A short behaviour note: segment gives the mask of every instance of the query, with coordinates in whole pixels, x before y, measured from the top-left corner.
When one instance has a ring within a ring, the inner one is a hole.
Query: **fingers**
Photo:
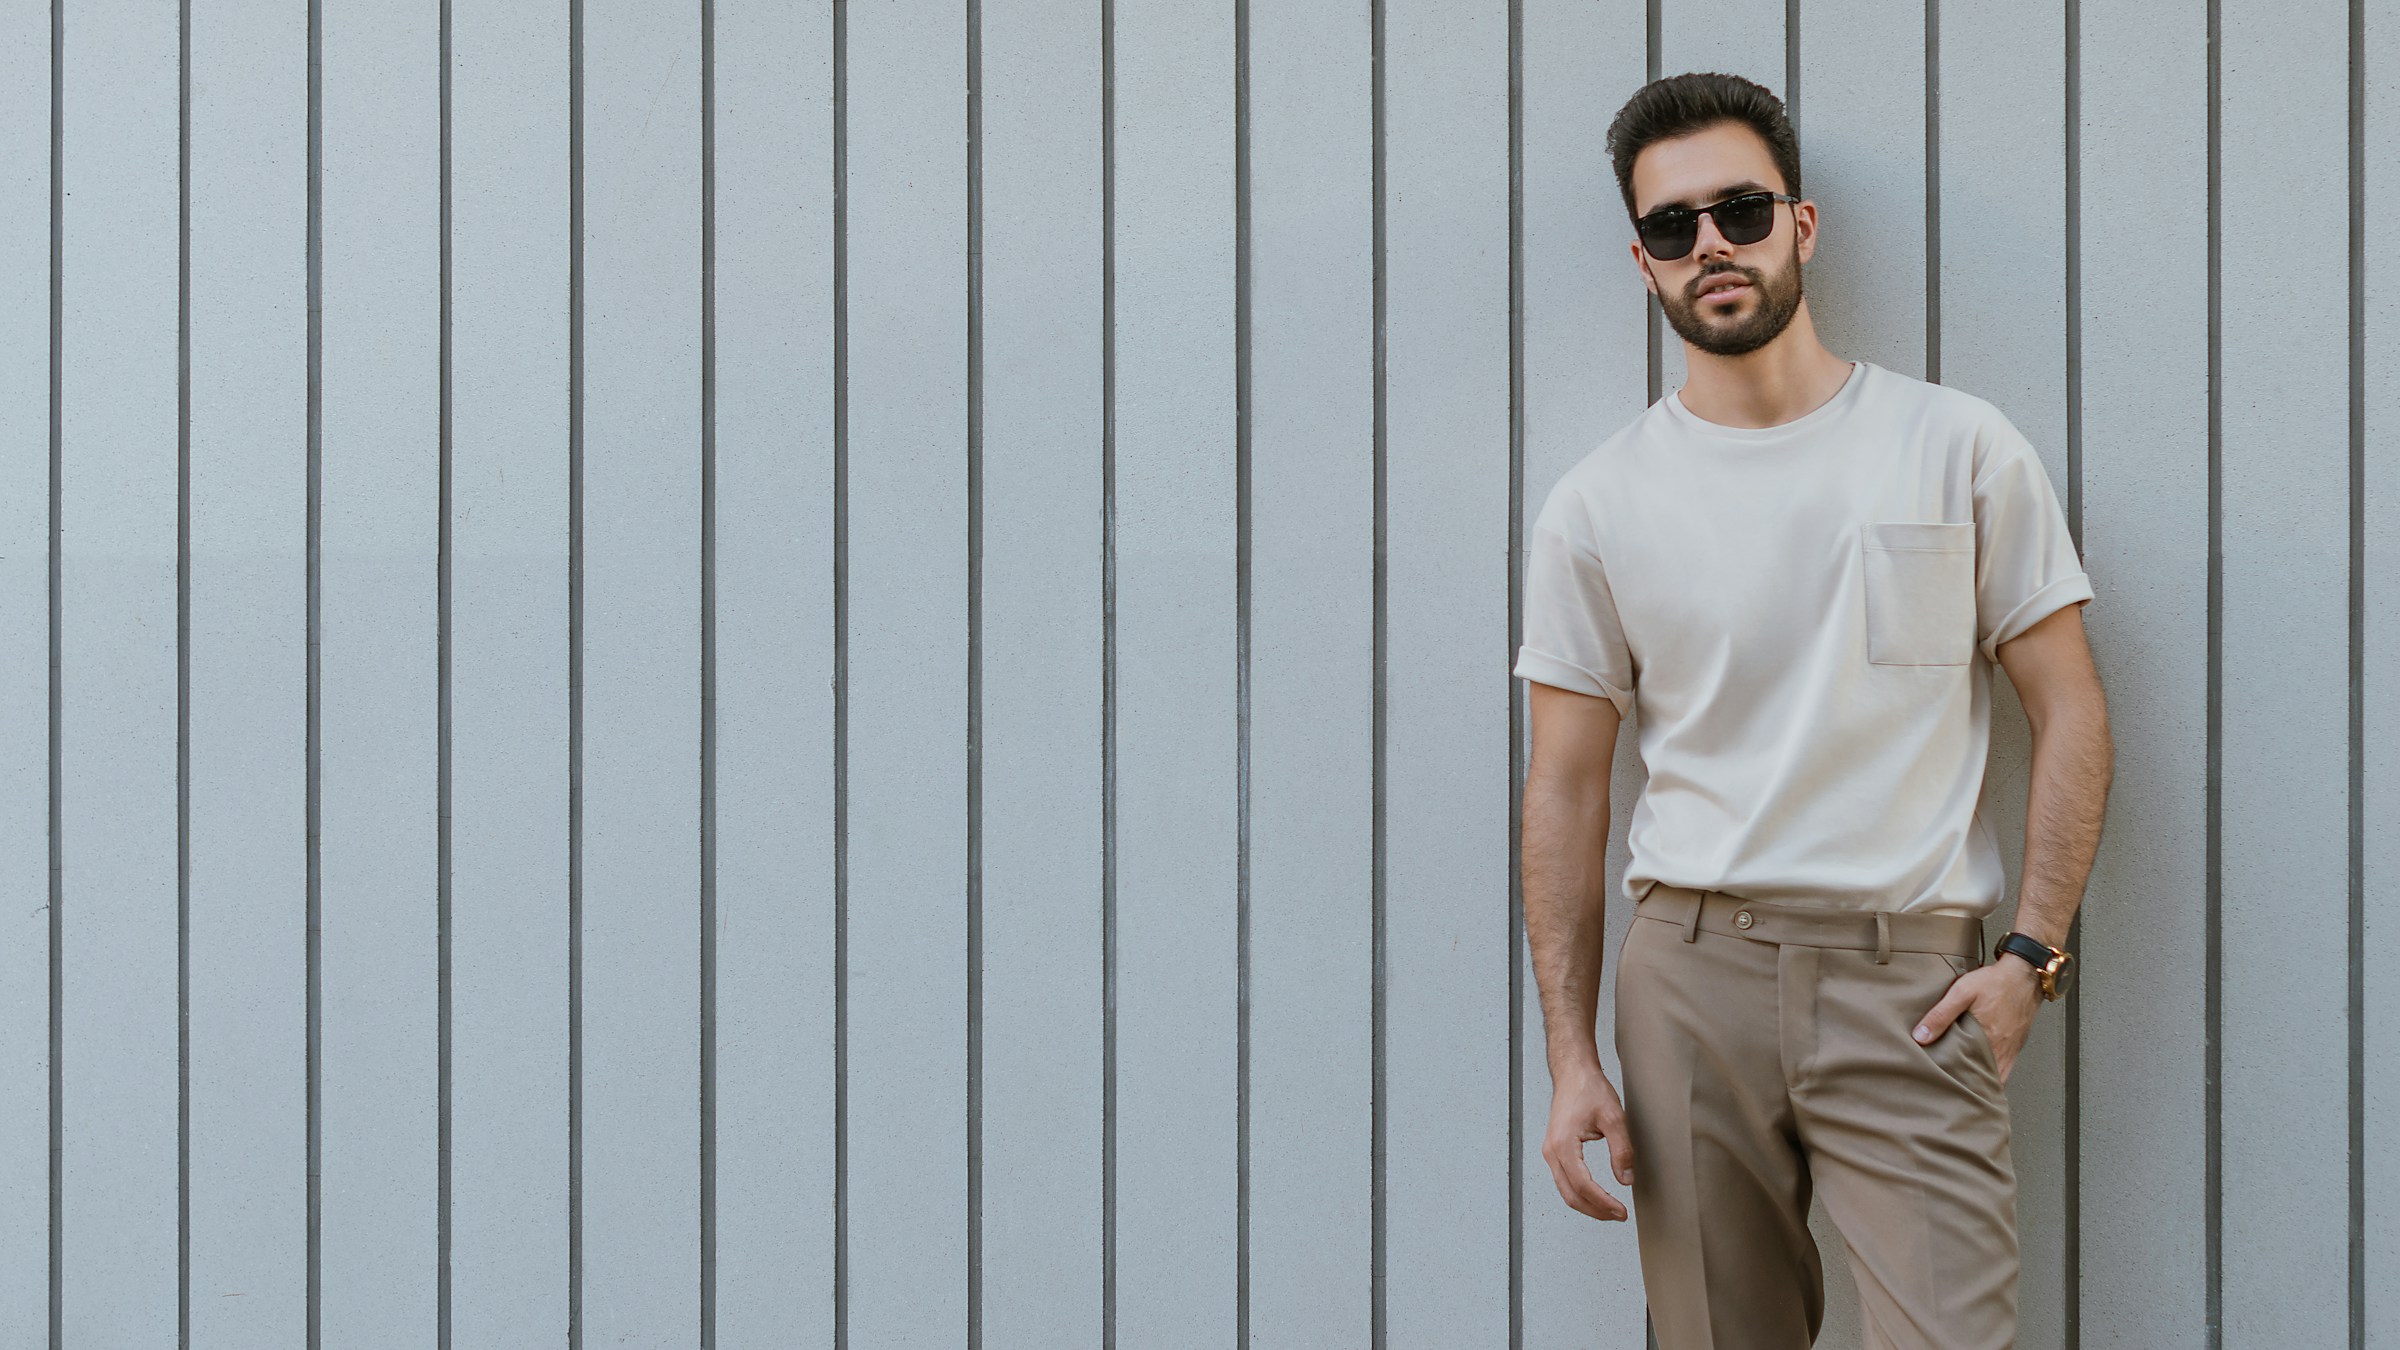
[[[1621,1117],[1617,1126],[1609,1130],[1605,1136],[1611,1161],[1611,1169],[1618,1183],[1629,1188],[1633,1183],[1633,1151],[1628,1132],[1623,1126]]]
[[[1562,1197],[1570,1207],[1594,1219],[1606,1221],[1624,1220],[1628,1212],[1622,1203],[1595,1182],[1582,1159],[1579,1141],[1562,1154],[1545,1147],[1545,1156],[1550,1164],[1555,1182]]]
[[[1623,1105],[1604,1075],[1596,1074],[1585,1077],[1571,1077],[1554,1091],[1552,1116],[1543,1141],[1543,1154],[1561,1196],[1571,1208],[1596,1220],[1621,1221],[1629,1216],[1627,1206],[1594,1180],[1584,1152],[1587,1141],[1606,1140],[1612,1173],[1621,1185],[1632,1186],[1634,1156]]]
[[[1971,1004],[1971,992],[1954,982],[1944,995],[1915,1027],[1912,1034],[1915,1040],[1921,1044],[1929,1044],[1946,1031],[1959,1014]]]

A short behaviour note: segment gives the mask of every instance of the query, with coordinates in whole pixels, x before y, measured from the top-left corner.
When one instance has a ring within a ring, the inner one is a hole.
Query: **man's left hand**
[[[1913,1035],[1920,1044],[1929,1044],[1947,1031],[1961,1013],[1972,1009],[1994,1050],[2000,1080],[2005,1084],[2027,1037],[2041,1000],[2038,971],[2029,963],[2013,954],[2003,954],[1995,961],[1956,977],[1944,994],[1917,1026]]]

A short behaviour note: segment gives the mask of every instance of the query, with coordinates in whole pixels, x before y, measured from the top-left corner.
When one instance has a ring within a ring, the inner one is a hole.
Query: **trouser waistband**
[[[1881,910],[1827,909],[1765,902],[1722,891],[1654,883],[1636,904],[1636,916],[1667,920],[1682,926],[1687,943],[1703,931],[1768,943],[1873,951],[1880,963],[1893,951],[1928,952],[1962,957],[1979,967],[1983,962],[1983,932],[1980,920],[1968,915]]]

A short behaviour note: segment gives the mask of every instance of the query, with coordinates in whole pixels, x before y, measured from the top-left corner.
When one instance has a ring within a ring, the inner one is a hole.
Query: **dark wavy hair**
[[[1631,172],[1639,152],[1655,142],[1693,133],[1720,123],[1733,122],[1751,127],[1765,142],[1784,181],[1783,191],[1797,197],[1802,195],[1798,140],[1780,99],[1764,86],[1734,74],[1703,72],[1661,77],[1642,86],[1619,110],[1605,137],[1629,217],[1636,212]]]

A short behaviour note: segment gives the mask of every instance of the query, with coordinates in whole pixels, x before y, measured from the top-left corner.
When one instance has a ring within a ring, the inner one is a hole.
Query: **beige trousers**
[[[2019,1263],[2008,1104],[1986,1032],[1969,1012],[1930,1045],[1916,1044],[1910,1032],[1956,976],[1981,963],[1981,924],[1967,916],[1816,909],[1760,902],[1720,892],[1656,885],[1639,902],[1617,965],[1615,1036],[1635,1158],[1632,1207],[1652,1324],[1661,1350],[1780,1350],[1811,1345],[1823,1321],[1823,1268],[1806,1219],[1816,1191],[1845,1240],[1857,1282],[1869,1350],[2001,1350],[2014,1344]]]

